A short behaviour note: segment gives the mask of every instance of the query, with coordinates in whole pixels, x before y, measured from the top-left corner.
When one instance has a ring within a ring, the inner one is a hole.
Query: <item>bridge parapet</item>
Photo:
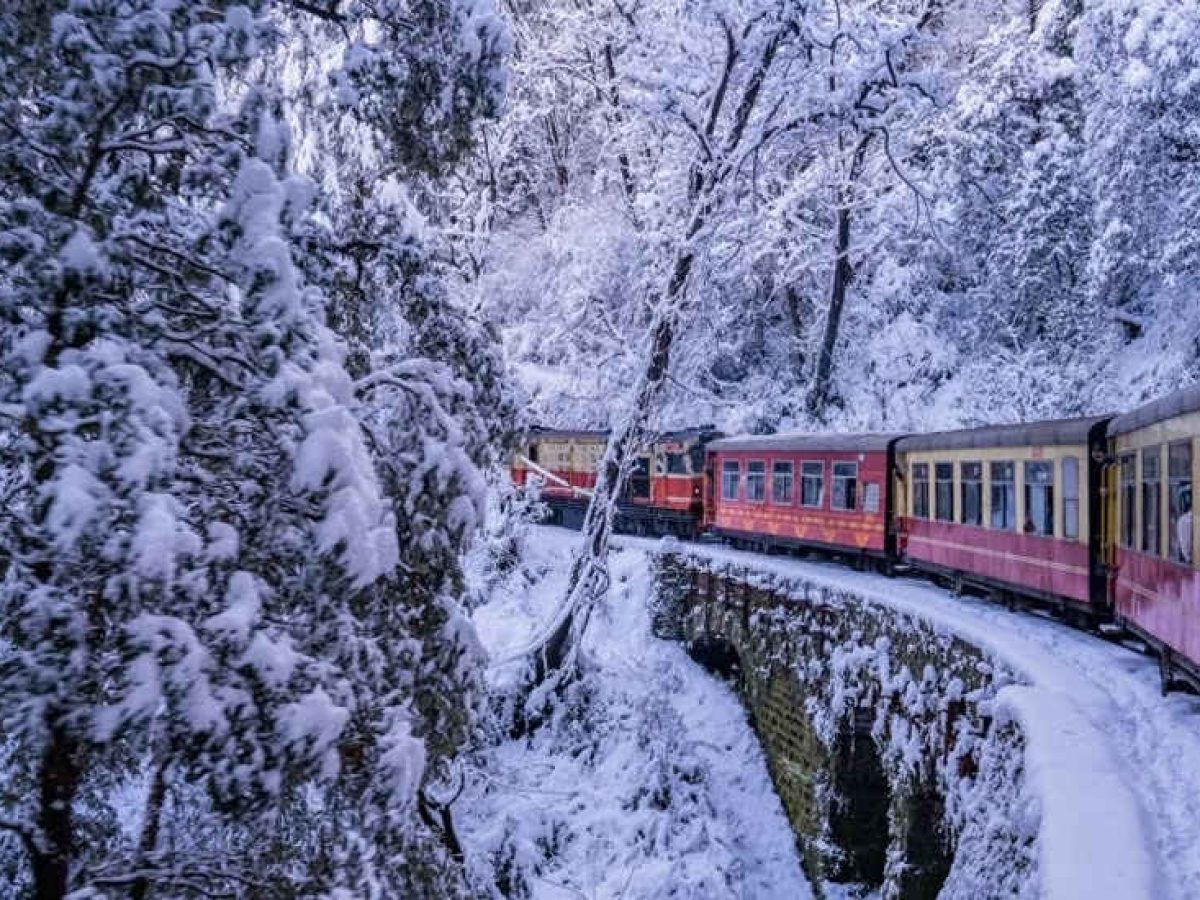
[[[681,548],[657,555],[656,633],[684,643],[698,660],[731,680],[742,697],[761,742],[775,786],[794,829],[805,867],[813,883],[850,882],[879,888],[885,898],[1024,896],[1037,891],[1037,815],[1024,788],[1023,737],[1012,716],[993,717],[997,691],[1021,679],[986,652],[922,619],[852,593],[792,577],[758,572]]]

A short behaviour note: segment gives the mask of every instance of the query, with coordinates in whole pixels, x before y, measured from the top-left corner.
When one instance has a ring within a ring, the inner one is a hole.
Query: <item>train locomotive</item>
[[[962,591],[980,592],[1008,605],[1046,609],[1069,623],[1113,636],[1133,636],[1158,656],[1164,691],[1180,685],[1200,692],[1200,533],[1192,526],[1192,490],[1200,475],[1200,384],[1116,416],[1098,416],[913,434],[785,434],[726,437],[708,426],[660,435],[642,450],[619,504],[615,525],[620,532],[720,540],[759,552],[821,553],[889,574],[899,569],[917,571]],[[511,464],[514,484],[537,491],[555,524],[580,527],[608,433],[536,429]]]

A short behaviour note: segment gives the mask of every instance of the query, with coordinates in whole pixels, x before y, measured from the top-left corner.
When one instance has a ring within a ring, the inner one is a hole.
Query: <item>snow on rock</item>
[[[652,638],[647,603],[653,589],[649,560],[639,551],[614,554],[610,600],[593,618],[585,645],[590,674],[559,707],[554,720],[525,739],[508,739],[482,753],[457,810],[471,865],[508,889],[507,894],[546,900],[581,897],[703,897],[707,900],[812,897],[801,870],[790,826],[769,779],[763,755],[736,694],[692,663],[680,646]],[[528,534],[522,565],[492,592],[490,602],[475,612],[475,625],[493,660],[503,661],[529,642],[561,599],[577,534],[537,528]],[[512,665],[501,662],[492,671],[497,686],[512,681]]]
[[[1200,700],[1179,698],[1159,699],[1155,664],[1118,647],[1037,616],[1012,613],[981,600],[957,598],[918,579],[894,579],[848,571],[838,566],[748,553],[707,545],[689,545],[690,552],[844,591],[919,618],[978,647],[1018,673],[1028,684],[1005,687],[999,695],[997,714],[1018,721],[1025,740],[1027,785],[1040,812],[1038,829],[1041,896],[1053,899],[1176,900],[1200,896],[1200,823],[1191,812],[1200,798]],[[624,537],[620,544],[655,549],[656,543]]]

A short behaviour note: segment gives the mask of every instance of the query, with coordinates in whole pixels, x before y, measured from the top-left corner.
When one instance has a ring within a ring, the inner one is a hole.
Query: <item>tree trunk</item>
[[[824,416],[829,397],[829,389],[847,292],[853,276],[853,270],[849,259],[851,231],[851,207],[857,182],[861,176],[868,148],[874,136],[874,131],[860,136],[854,149],[846,182],[839,190],[835,237],[835,262],[830,294],[830,303],[821,347],[807,406],[812,418],[820,419]]]
[[[606,579],[605,562],[615,509],[629,471],[629,463],[645,436],[648,419],[666,380],[675,332],[678,300],[686,284],[694,262],[691,239],[703,226],[703,218],[698,216],[689,229],[687,243],[676,259],[661,310],[653,327],[649,361],[635,394],[629,416],[611,438],[602,463],[596,486],[582,529],[586,545],[575,560],[568,584],[568,598],[591,598],[598,595]],[[569,603],[568,611],[535,656],[534,683],[541,684],[554,672],[566,670],[571,665],[571,652],[590,615],[591,602]]]
[[[36,900],[62,900],[67,894],[72,854],[73,806],[81,774],[78,743],[60,723],[53,722],[52,714],[47,743],[43,751],[39,776],[39,804],[38,821],[42,845],[33,860],[34,894]]]
[[[156,761],[153,776],[145,807],[144,820],[138,848],[138,869],[144,865],[146,857],[157,848],[161,824],[161,816],[166,794],[166,761],[161,759]],[[130,891],[130,900],[145,900],[150,890],[150,880],[143,876],[136,879]]]
[[[686,288],[696,257],[695,241],[716,211],[720,187],[733,171],[730,162],[742,145],[768,73],[790,28],[784,23],[765,41],[761,54],[744,85],[719,157],[712,158],[711,149],[739,53],[732,32],[727,28],[726,60],[706,120],[706,144],[689,174],[689,221],[677,248],[667,284],[654,313],[647,364],[632,395],[630,409],[609,440],[583,526],[583,544],[573,564],[559,622],[533,652],[532,684],[516,724],[521,731],[539,717],[545,700],[573,677],[579,647],[595,603],[605,594],[608,585],[607,552],[617,505],[635,453],[647,437],[648,425],[667,380],[672,348],[683,311]]]
[[[849,249],[851,217],[849,208],[843,203],[837,211],[835,254],[835,263],[825,328],[813,382],[808,401],[808,412],[816,419],[822,418],[827,404],[834,354],[839,335],[846,294],[852,273],[848,255]]]

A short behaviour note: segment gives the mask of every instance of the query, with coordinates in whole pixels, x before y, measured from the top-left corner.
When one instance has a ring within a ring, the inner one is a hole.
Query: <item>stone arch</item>
[[[905,865],[898,878],[899,896],[905,900],[936,900],[950,873],[954,855],[950,838],[946,831],[945,799],[941,790],[931,779],[919,781],[903,798],[900,819],[903,824],[901,838],[904,844]]]
[[[739,681],[742,670],[742,662],[739,652],[732,642],[725,637],[705,634],[686,645],[689,656],[709,672],[727,681],[735,683]]]
[[[828,880],[837,883],[861,884],[873,889],[884,885],[888,850],[891,840],[889,821],[892,793],[879,749],[871,732],[873,713],[869,707],[857,710],[843,725],[839,733],[831,760],[833,793],[829,815],[830,838],[840,852],[829,871]]]

